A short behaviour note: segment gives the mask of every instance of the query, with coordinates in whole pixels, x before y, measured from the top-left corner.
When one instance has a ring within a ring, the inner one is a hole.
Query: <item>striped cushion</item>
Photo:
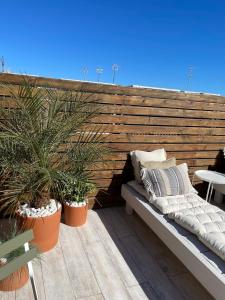
[[[173,167],[166,169],[151,169],[143,168],[141,171],[141,175],[143,183],[148,193],[153,195],[154,198],[159,197],[182,195],[191,193],[196,192],[192,186],[188,174],[188,168],[186,163]]]

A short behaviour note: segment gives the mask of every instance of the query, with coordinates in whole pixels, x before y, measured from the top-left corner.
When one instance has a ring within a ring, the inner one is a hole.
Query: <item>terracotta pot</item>
[[[15,272],[10,275],[6,278],[0,281],[0,291],[13,291],[17,289],[22,288],[27,282],[29,278],[29,274],[27,266],[24,266],[20,268]]]
[[[37,247],[40,252],[45,252],[51,250],[57,243],[58,242],[59,230],[61,215],[61,207],[60,207],[57,212],[49,216],[43,217],[26,217],[22,216],[19,214],[17,214],[19,225],[22,230],[33,229],[34,237],[32,241]]]
[[[64,204],[64,218],[65,224],[74,227],[78,227],[82,225],[86,222],[87,216],[88,207],[87,203],[85,206],[78,207],[74,207],[70,206],[65,203]]]

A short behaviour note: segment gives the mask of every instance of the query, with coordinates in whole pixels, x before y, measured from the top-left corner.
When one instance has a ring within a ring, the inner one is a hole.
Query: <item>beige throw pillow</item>
[[[140,168],[155,169],[165,169],[176,166],[176,158],[174,157],[172,158],[171,158],[167,160],[161,162],[155,161],[141,161],[139,162],[140,166]]]
[[[135,178],[136,179],[138,183],[142,184],[142,181],[140,175],[140,167],[139,162],[142,161],[162,161],[166,160],[166,153],[164,149],[159,149],[157,150],[156,150],[149,152],[137,150],[133,151],[130,152],[132,164],[133,166]]]

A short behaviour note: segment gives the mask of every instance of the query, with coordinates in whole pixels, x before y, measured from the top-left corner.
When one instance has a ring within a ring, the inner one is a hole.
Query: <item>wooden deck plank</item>
[[[44,280],[43,276],[41,260],[42,259],[40,256],[40,259],[38,258],[34,260],[32,264],[33,266],[34,275],[35,281],[38,297],[42,300],[47,300],[46,298],[44,286]]]
[[[104,241],[107,239],[113,240],[116,236],[115,230],[114,230],[111,222],[106,222],[109,221],[108,214],[108,210],[102,209],[99,210],[93,211],[89,211],[89,220],[91,224],[92,228],[95,232],[95,233],[98,237],[98,240]]]
[[[34,299],[32,289],[30,279],[28,282],[23,288],[16,290],[16,300],[24,300],[24,299],[28,300],[32,300]],[[41,297],[40,299],[42,299]]]
[[[119,239],[115,234],[113,230],[109,225],[110,219],[108,215],[109,210],[100,210],[96,213],[92,211],[89,215],[89,220],[91,221],[92,227],[96,230],[96,234],[98,234],[105,249],[115,268],[121,279],[127,287],[131,286],[136,285],[145,281],[145,279],[140,270],[131,257],[128,252]]]
[[[137,300],[148,300],[149,298],[145,293],[142,288],[138,285],[136,285],[134,286],[129,288],[128,290],[130,295],[131,295],[132,299]]]
[[[120,208],[116,212],[125,216],[125,218],[136,232],[142,243],[155,259],[161,268],[163,272],[167,274],[170,279],[179,290],[185,299],[211,299],[208,293],[197,281],[194,277],[186,268],[166,246],[159,239],[137,215],[131,217],[124,214],[124,209]],[[193,295],[194,290],[197,292]],[[196,289],[197,285],[199,287]]]
[[[77,230],[78,234],[79,233],[81,241],[82,241],[84,245],[90,244],[91,243],[100,242],[100,238],[99,237],[96,233],[94,228],[93,227],[91,223],[91,218],[90,220],[89,216],[88,216],[86,224],[85,223],[82,227],[78,227]],[[88,215],[92,214],[92,211],[88,211]]]
[[[42,266],[44,282],[45,289],[46,295],[46,299],[51,300],[49,299],[60,300],[64,299],[69,300],[75,300],[75,295],[74,295],[72,286],[70,282],[62,252],[60,245],[58,244],[54,249],[46,253],[42,254]]]
[[[62,246],[62,249],[70,280],[74,293],[77,298],[80,298],[94,296],[100,293],[100,291],[89,262],[77,231],[75,228],[71,227],[61,224],[60,231],[60,242]]]
[[[135,232],[142,243],[155,259],[163,271],[167,274],[172,276],[183,273],[187,273],[187,269],[185,267],[176,257],[165,245],[155,234],[154,232],[150,230],[148,226],[135,214],[131,217],[124,213],[124,208],[120,208],[114,213],[119,213],[123,215],[125,220],[127,221],[129,225]]]
[[[102,294],[98,294],[98,295],[88,297],[82,298],[78,298],[78,300],[104,300],[104,296],[103,298]]]
[[[3,300],[15,300],[16,298],[15,291],[9,292],[1,292],[0,290],[0,299]]]
[[[177,275],[173,277],[170,277],[171,279],[178,288],[184,299],[190,300],[197,300],[202,299],[207,300],[211,300],[213,299],[208,293],[197,281],[189,272],[186,273]]]
[[[43,277],[41,263],[40,261],[36,260],[37,261],[33,262],[33,266],[35,279],[36,288],[39,299],[44,300],[46,299],[44,287]],[[24,299],[28,300],[32,300],[34,299],[33,292],[30,280],[29,278],[28,282],[23,288],[16,290],[15,295],[15,299],[18,300],[24,300]],[[1,300],[1,296],[0,298]]]
[[[100,242],[94,242],[86,245],[86,250],[94,272],[101,290],[103,295],[105,299],[116,300],[121,299],[126,300],[131,298],[121,279],[107,253],[102,243]]]
[[[152,286],[156,293],[160,297],[168,297],[165,299],[175,299],[175,297],[182,297],[176,290],[173,284],[155,261],[155,260],[148,252],[142,244],[134,233],[130,226],[125,222],[125,211],[123,216],[117,212],[122,208],[113,208],[109,210],[109,218],[111,214],[111,219],[113,223],[115,231],[122,242],[123,246],[127,249],[130,255],[135,262],[137,266],[139,266],[146,280],[150,281]],[[160,288],[164,285],[164,289]],[[120,225],[122,224],[122,231]]]
[[[167,299],[181,299],[182,297],[175,286],[161,269],[155,260],[149,253],[138,239],[136,236],[128,236],[123,238],[122,242],[127,248],[136,263],[141,269],[145,277],[150,283],[152,287],[156,293],[160,298]]]
[[[113,229],[118,237],[120,238],[125,237],[130,235],[134,235],[134,232],[130,226],[128,226],[124,218],[124,217],[117,213],[117,207],[115,211],[114,208],[109,209],[111,210],[105,210],[106,217],[105,218],[105,219],[108,225],[110,223],[112,224],[110,225]]]
[[[143,284],[131,287],[128,290],[133,300],[145,300],[149,299],[153,300],[157,300],[159,299],[158,294],[157,296],[155,292],[152,288],[148,282],[143,283]]]

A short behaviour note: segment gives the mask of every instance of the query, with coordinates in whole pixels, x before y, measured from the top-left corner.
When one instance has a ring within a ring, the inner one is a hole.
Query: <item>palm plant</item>
[[[97,125],[91,128],[87,123],[100,112],[96,102],[92,100],[92,95],[83,92],[65,91],[60,91],[48,88],[39,88],[33,83],[25,79],[16,92],[9,88],[11,100],[16,106],[12,108],[7,108],[1,107],[0,134],[0,175],[1,179],[0,194],[0,210],[9,211],[15,211],[21,203],[27,202],[31,207],[38,208],[45,206],[49,203],[50,197],[59,197],[62,189],[64,180],[68,173],[75,177],[83,173],[89,176],[87,169],[88,166],[102,160],[104,156],[108,153],[108,149],[103,145],[104,136],[102,128]]]

